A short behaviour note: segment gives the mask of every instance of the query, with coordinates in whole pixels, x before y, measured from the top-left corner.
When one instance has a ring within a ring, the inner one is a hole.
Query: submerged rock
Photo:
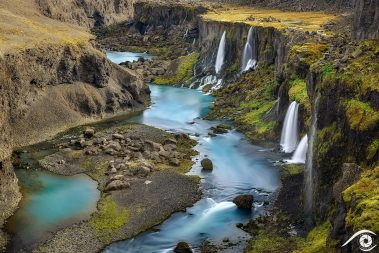
[[[181,242],[179,242],[176,246],[174,250],[175,253],[192,253],[192,251],[188,243],[183,241]]]
[[[201,165],[204,170],[213,170],[213,165],[212,161],[208,158],[206,158],[201,161]]]
[[[254,198],[253,195],[239,195],[233,199],[233,203],[235,203],[236,204],[238,208],[245,209],[252,209],[252,206]]]

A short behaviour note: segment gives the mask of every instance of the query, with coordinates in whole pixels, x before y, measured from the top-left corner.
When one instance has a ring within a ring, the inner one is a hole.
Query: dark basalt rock
[[[213,165],[212,161],[208,158],[206,158],[201,161],[201,165],[204,170],[213,170]]]
[[[254,198],[253,195],[239,195],[233,199],[233,203],[235,203],[236,204],[238,208],[245,209],[252,209],[252,206]]]
[[[176,246],[174,250],[175,253],[192,253],[192,251],[188,243],[187,243],[183,241],[181,242],[179,242]]]

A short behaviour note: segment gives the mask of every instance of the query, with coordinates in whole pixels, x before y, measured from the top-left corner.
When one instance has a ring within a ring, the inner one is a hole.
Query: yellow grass
[[[46,17],[40,14],[34,1],[35,0],[0,0],[0,55],[11,50],[27,48],[46,43],[53,44],[77,44],[88,41],[92,36],[82,28],[57,21]]]
[[[211,10],[202,16],[205,20],[212,20],[228,22],[242,22],[253,26],[274,27],[280,29],[290,28],[308,31],[322,30],[321,25],[333,20],[337,20],[338,16],[321,12],[299,12],[283,11],[275,9],[266,9],[243,6],[226,5],[221,8]],[[265,22],[261,19],[272,17],[279,21]],[[254,21],[250,19],[254,17]]]

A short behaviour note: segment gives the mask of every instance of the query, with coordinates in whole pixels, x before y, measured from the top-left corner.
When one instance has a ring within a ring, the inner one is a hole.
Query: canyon
[[[253,143],[273,150],[299,154],[295,164],[280,163],[282,186],[272,207],[273,215],[251,221],[243,227],[252,235],[246,252],[260,252],[266,244],[277,240],[281,243],[272,243],[271,252],[307,252],[314,247],[314,252],[358,252],[358,246],[353,244],[340,248],[360,228],[378,232],[379,107],[379,17],[379,2],[374,0],[313,1],[309,0],[287,1],[238,1],[238,5],[229,1],[180,2],[172,1],[105,1],[5,0],[0,5],[0,112],[0,249],[5,250],[11,236],[4,232],[4,223],[15,211],[22,196],[12,164],[12,152],[20,148],[53,138],[59,133],[79,125],[87,124],[122,114],[130,114],[144,110],[150,103],[150,90],[146,82],[200,89],[215,96],[210,112],[205,118],[209,120],[228,120]],[[153,59],[116,64],[107,59],[105,50],[144,52],[154,55]],[[51,252],[55,245],[64,248],[62,237],[72,238],[81,229],[61,231],[48,243],[39,247],[37,252]],[[86,240],[96,241],[89,252],[100,251],[106,244],[138,234],[128,231],[128,236],[118,236],[104,243],[90,236]],[[191,186],[191,196],[197,196],[192,190],[193,182],[173,174]],[[285,226],[294,226],[297,234],[292,236]],[[72,245],[71,251],[85,245],[85,241]],[[194,197],[178,208],[182,209],[192,204]],[[173,208],[163,214],[162,219],[178,209]],[[214,127],[210,136],[223,129]],[[137,231],[154,227],[153,222]],[[295,148],[302,143],[301,152]]]

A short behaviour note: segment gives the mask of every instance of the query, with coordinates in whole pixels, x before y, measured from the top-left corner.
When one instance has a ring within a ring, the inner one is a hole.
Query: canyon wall
[[[355,11],[353,27],[353,37],[358,40],[367,39],[379,39],[379,1],[375,0],[356,0],[355,7]]]
[[[71,23],[89,28],[113,24],[129,20],[133,17],[133,0],[108,0],[104,1],[92,0],[67,0],[63,1],[57,0],[35,0],[39,6],[42,13],[48,17],[65,22]]]

